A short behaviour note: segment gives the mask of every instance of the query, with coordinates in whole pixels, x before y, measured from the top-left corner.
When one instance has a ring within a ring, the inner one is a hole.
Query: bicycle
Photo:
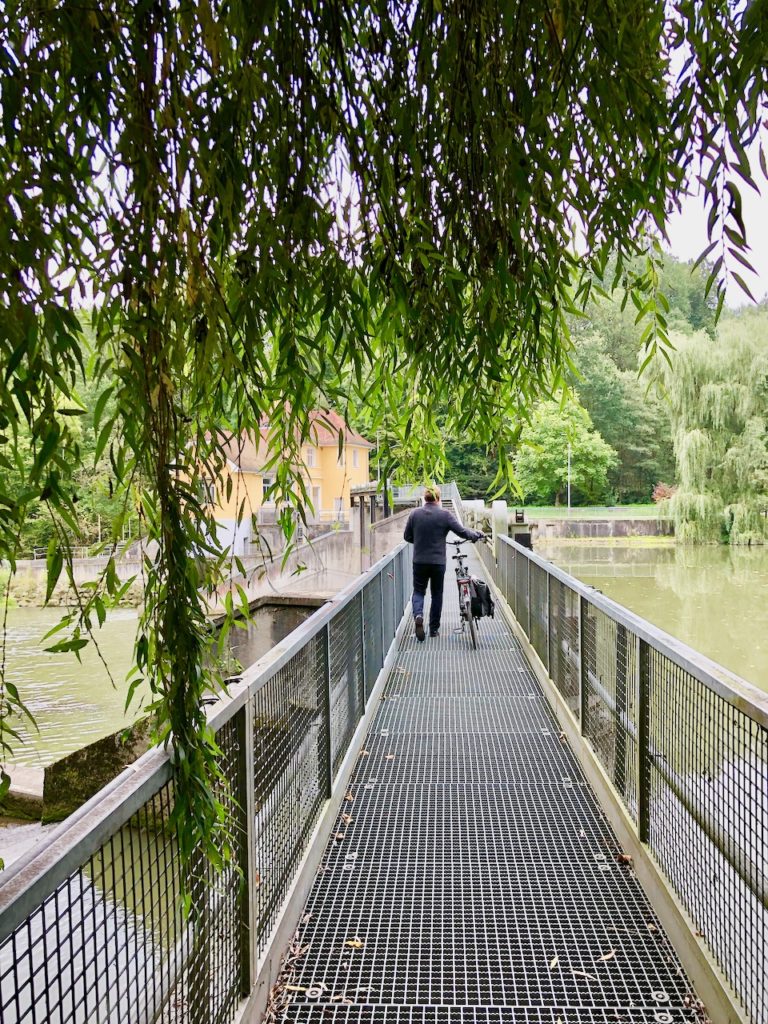
[[[470,573],[465,564],[468,555],[459,551],[460,546],[468,542],[465,540],[446,542],[457,549],[457,554],[451,556],[453,561],[459,562],[455,567],[455,571],[459,595],[459,600],[461,623],[461,627],[453,632],[465,633],[465,624],[469,624],[470,641],[473,649],[477,649],[477,628],[474,615],[472,610],[471,579]]]

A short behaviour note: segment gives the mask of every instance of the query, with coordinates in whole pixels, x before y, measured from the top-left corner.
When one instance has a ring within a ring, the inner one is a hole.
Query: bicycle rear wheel
[[[472,613],[471,602],[468,608],[468,616],[470,631],[471,641],[473,649],[477,649],[477,629],[474,616]]]

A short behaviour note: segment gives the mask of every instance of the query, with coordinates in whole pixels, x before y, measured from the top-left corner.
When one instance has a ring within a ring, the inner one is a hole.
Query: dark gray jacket
[[[413,556],[413,563],[446,565],[446,536],[451,531],[458,536],[475,542],[484,535],[480,532],[465,528],[454,515],[436,503],[426,503],[412,511],[407,521],[403,538],[414,545]]]

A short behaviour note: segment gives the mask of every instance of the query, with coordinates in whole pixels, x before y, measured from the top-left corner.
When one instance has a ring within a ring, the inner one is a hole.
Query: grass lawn
[[[605,507],[607,506],[583,506],[573,507],[569,510],[566,506],[522,506],[509,503],[509,509],[524,508],[526,519],[547,519],[564,518],[597,519],[668,518],[668,516],[660,514],[659,506],[655,504],[643,504]]]

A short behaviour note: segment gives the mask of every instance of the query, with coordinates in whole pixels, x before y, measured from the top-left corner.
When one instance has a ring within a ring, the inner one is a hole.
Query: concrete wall
[[[529,525],[535,527],[533,535],[535,540],[554,538],[582,539],[599,538],[615,538],[649,536],[674,536],[674,525],[672,520],[647,518],[605,519],[565,519],[532,519]]]
[[[365,568],[369,567],[394,548],[403,540],[403,532],[411,509],[407,509],[367,526],[365,542],[362,546],[368,550],[365,556]],[[359,520],[359,513],[354,517]]]
[[[17,568],[10,581],[10,593],[20,606],[40,607],[44,604],[46,590],[47,570],[45,559],[18,560]],[[136,581],[130,592],[127,603],[132,604],[139,604],[142,599],[143,587],[141,581],[142,564],[139,559],[132,558],[125,560],[118,559],[115,563],[116,576],[123,582],[135,576]],[[97,580],[104,571],[108,561],[106,557],[73,560],[73,576],[77,586]],[[68,606],[74,603],[67,575],[63,573],[49,603],[54,606]]]
[[[210,606],[211,614],[221,612],[227,591],[233,591],[233,598],[239,602],[235,587],[242,586],[250,602],[278,594],[299,594],[313,597],[330,596],[362,572],[362,553],[355,531],[344,530],[329,533],[308,544],[301,545],[291,552],[284,564],[281,553],[270,559],[248,556],[242,559],[247,574],[234,576],[230,584],[220,588]]]

